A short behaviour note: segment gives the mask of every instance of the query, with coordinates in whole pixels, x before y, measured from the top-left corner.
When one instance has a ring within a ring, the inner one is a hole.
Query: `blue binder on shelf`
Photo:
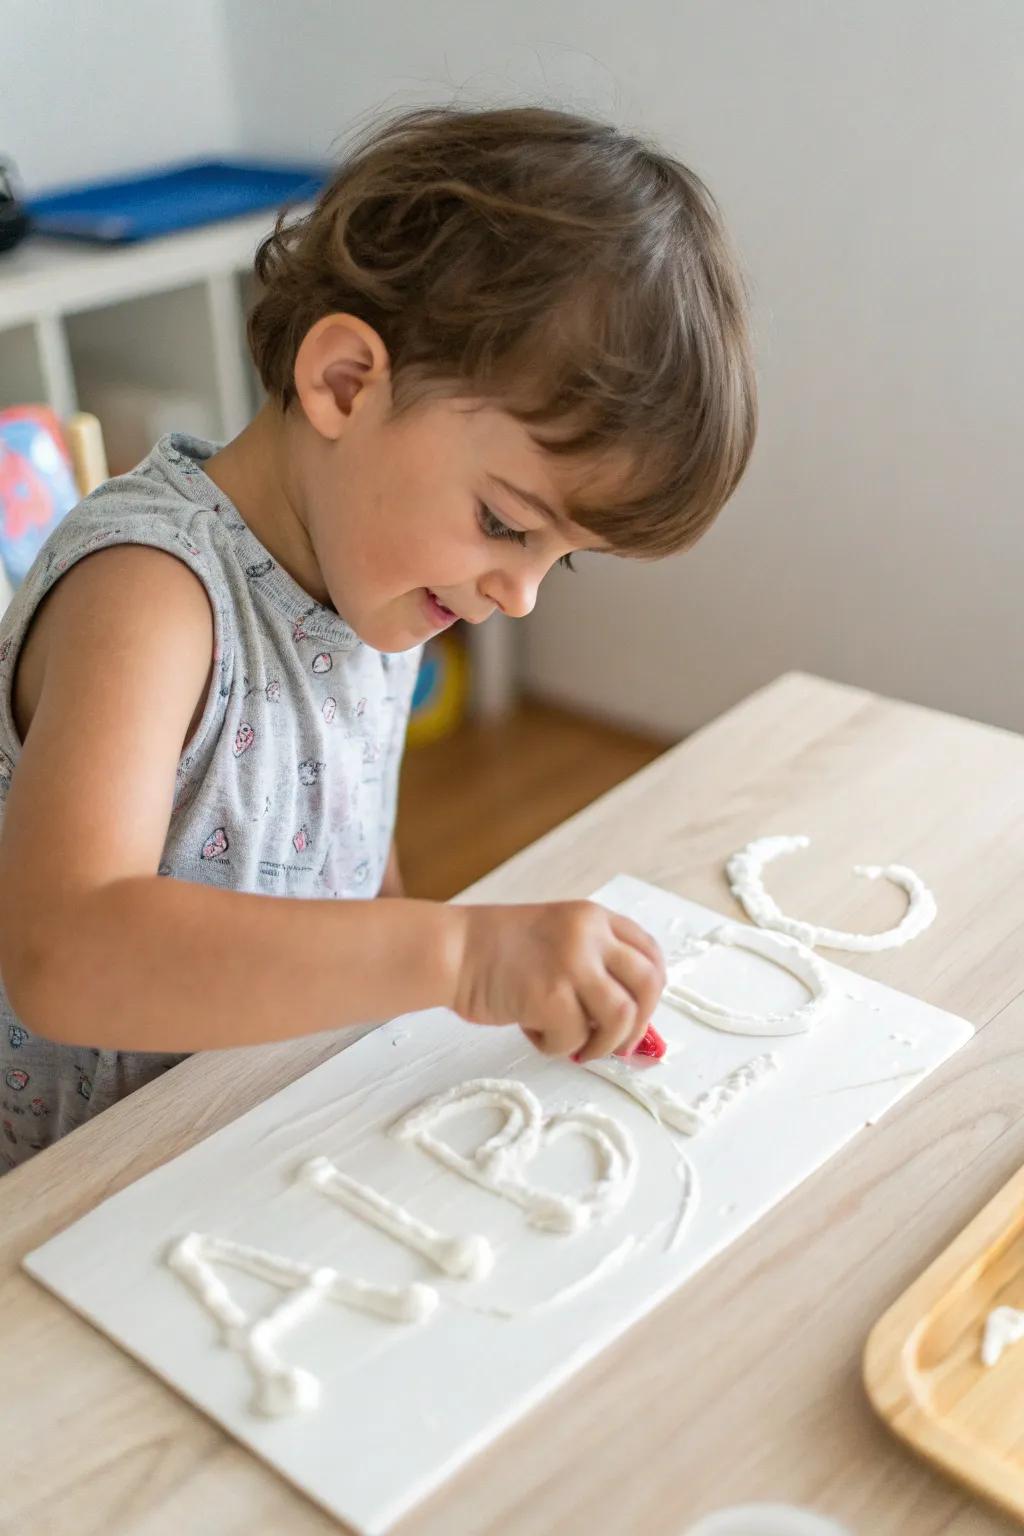
[[[314,199],[331,175],[329,166],[272,162],[222,160],[185,163],[156,173],[70,187],[27,202],[33,232],[103,244],[134,243],[225,220]]]

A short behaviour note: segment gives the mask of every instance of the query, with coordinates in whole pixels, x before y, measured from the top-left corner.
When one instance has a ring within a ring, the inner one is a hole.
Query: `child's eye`
[[[478,507],[478,520],[482,530],[488,537],[510,539],[520,544],[526,544],[526,533],[521,530],[514,529],[503,522],[496,515],[486,504],[479,502]]]
[[[522,545],[526,544],[527,536],[526,531],[514,529],[504,523],[484,502],[478,502],[478,520],[482,530],[487,537],[510,539]],[[570,554],[560,558],[559,565],[570,571],[575,571]]]

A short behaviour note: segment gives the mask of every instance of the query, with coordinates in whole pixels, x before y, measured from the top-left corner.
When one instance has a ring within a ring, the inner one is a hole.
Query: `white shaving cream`
[[[344,1277],[332,1268],[298,1261],[216,1236],[192,1232],[176,1243],[167,1256],[168,1265],[189,1285],[220,1328],[226,1344],[244,1358],[255,1380],[253,1410],[271,1417],[317,1408],[320,1397],[320,1379],[303,1368],[286,1365],[276,1350],[279,1338],[328,1299],[396,1322],[421,1323],[433,1313],[439,1298],[435,1289],[418,1283],[397,1287],[380,1287],[358,1279]],[[287,1292],[283,1299],[264,1316],[254,1319],[240,1306],[213,1267],[216,1263],[268,1282]]]
[[[643,1071],[632,1069],[615,1057],[594,1060],[586,1064],[587,1070],[619,1087],[647,1109],[661,1123],[688,1136],[694,1136],[715,1123],[729,1106],[733,1104],[778,1067],[778,1058],[771,1052],[752,1059],[733,1070],[721,1081],[691,1101],[660,1079],[657,1066]]]
[[[1024,1338],[1024,1311],[1008,1306],[1000,1306],[991,1311],[986,1320],[981,1349],[981,1357],[985,1367],[992,1367],[998,1362],[1004,1350]]]
[[[786,916],[765,889],[762,876],[765,866],[780,856],[808,847],[811,840],[805,836],[776,835],[755,839],[728,859],[726,871],[732,892],[753,922],[762,928],[779,931],[809,946],[832,948],[855,952],[874,952],[902,946],[928,928],[936,916],[937,908],[933,894],[912,869],[899,864],[854,866],[854,873],[871,880],[885,878],[904,890],[908,898],[907,910],[897,927],[874,934],[860,934],[831,929]]]
[[[338,1203],[354,1214],[423,1256],[448,1276],[477,1280],[485,1278],[493,1268],[494,1252],[486,1237],[476,1234],[463,1237],[453,1237],[443,1234],[373,1188],[342,1172],[326,1157],[318,1156],[305,1163],[299,1171],[298,1178]]]
[[[637,1160],[635,1146],[627,1131],[613,1118],[588,1105],[546,1116],[537,1097],[521,1082],[509,1079],[480,1078],[462,1083],[432,1097],[402,1116],[390,1129],[397,1139],[414,1143],[445,1166],[482,1187],[521,1206],[531,1224],[546,1230],[570,1233],[584,1230],[594,1219],[603,1220],[623,1206],[633,1189]],[[526,1182],[525,1170],[538,1152],[570,1132],[582,1135],[594,1145],[599,1164],[598,1179],[577,1196],[543,1189]],[[506,1118],[498,1131],[469,1155],[463,1155],[434,1133],[443,1123],[467,1109],[484,1106],[501,1110]]]
[[[663,999],[701,1022],[725,1032],[748,1035],[784,1036],[805,1032],[824,1014],[833,997],[835,985],[823,962],[804,944],[791,937],[726,923],[701,938],[689,936],[678,945],[668,969]],[[788,1011],[757,1014],[728,1007],[697,992],[688,986],[685,979],[710,949],[719,946],[742,949],[773,962],[794,975],[806,988],[810,995],[807,1001]]]

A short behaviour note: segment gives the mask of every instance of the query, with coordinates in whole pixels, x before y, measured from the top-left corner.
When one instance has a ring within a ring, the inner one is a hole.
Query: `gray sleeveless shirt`
[[[172,433],[134,470],[101,485],[54,531],[0,623],[0,820],[21,747],[12,716],[11,687],[17,656],[37,607],[63,573],[90,553],[115,544],[142,544],[165,550],[184,562],[205,585],[214,617],[214,672],[200,724],[178,766],[175,800],[157,874],[239,891],[309,898],[373,897],[380,888],[393,831],[400,760],[420,651],[386,655],[364,645],[337,613],[313,601],[271,557],[201,466],[218,445]],[[36,1036],[14,1015],[0,983],[0,1173],[27,1158],[183,1058],[161,1054],[112,1052],[55,1043]],[[123,999],[129,1027],[131,997]]]

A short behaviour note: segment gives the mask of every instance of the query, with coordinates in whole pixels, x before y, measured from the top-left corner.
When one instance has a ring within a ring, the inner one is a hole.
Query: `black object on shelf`
[[[23,204],[16,195],[13,181],[12,168],[8,162],[0,160],[0,253],[14,248],[28,233],[30,226],[29,216]]]

